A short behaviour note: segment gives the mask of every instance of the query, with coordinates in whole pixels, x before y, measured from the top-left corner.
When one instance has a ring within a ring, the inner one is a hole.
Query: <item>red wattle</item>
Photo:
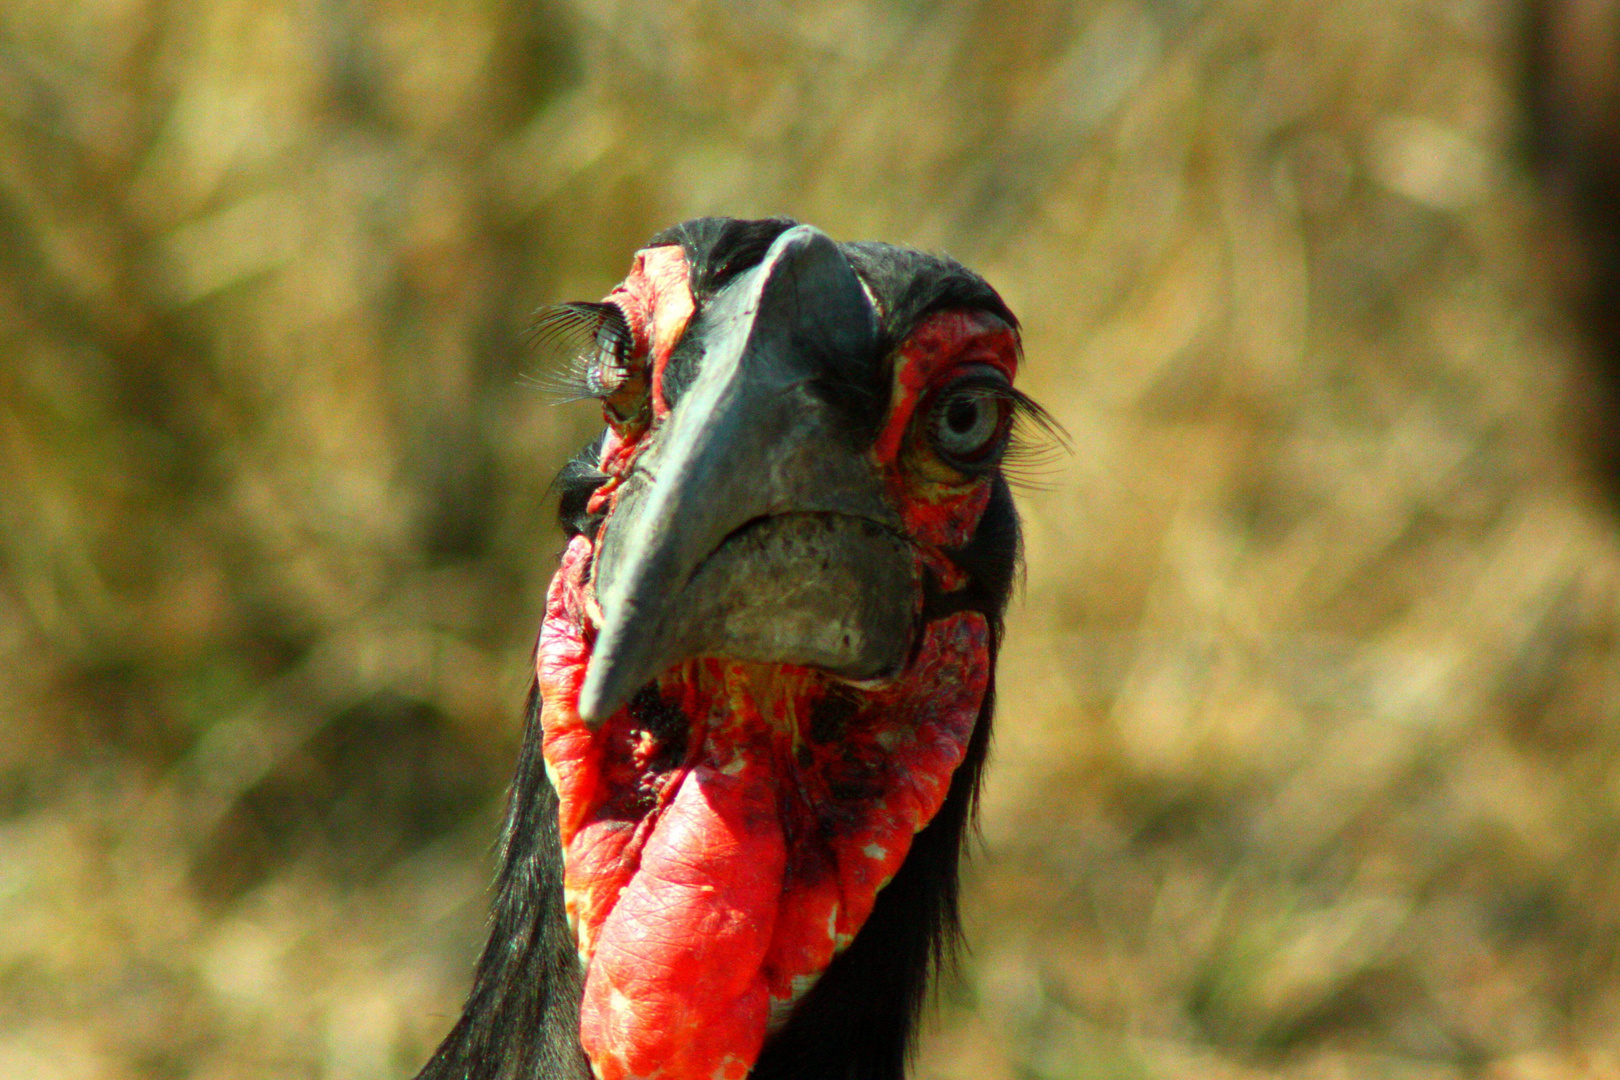
[[[741,1080],[757,1056],[765,1034],[769,992],[761,969],[771,941],[787,855],[778,818],[774,785],[756,776],[728,776],[708,766],[692,768],[643,850],[639,868],[604,922],[588,971],[581,1013],[582,1041],[602,1080],[683,1080],[694,1077]]]
[[[588,652],[584,599],[590,547],[576,537],[551,587],[538,658],[545,760],[558,794],[567,906],[586,972],[580,1038],[599,1080],[743,1080],[767,1038],[867,919],[879,892],[903,863],[914,835],[938,812],[968,745],[988,681],[988,627],[980,614],[965,611],[928,624],[910,668],[883,689],[855,691],[809,669],[716,660],[689,661],[658,678],[656,710],[631,703],[590,733],[576,712]]]

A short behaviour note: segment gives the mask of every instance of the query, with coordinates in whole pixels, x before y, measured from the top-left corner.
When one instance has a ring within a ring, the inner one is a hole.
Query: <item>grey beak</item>
[[[596,727],[669,666],[698,655],[811,665],[854,680],[880,677],[900,669],[908,652],[920,590],[909,548],[864,444],[817,376],[829,363],[876,362],[877,318],[859,278],[833,241],[813,227],[799,226],[781,234],[758,266],[733,280],[710,302],[688,333],[701,335],[702,368],[651,437],[602,532],[592,575],[602,619],[579,700],[580,717]]]

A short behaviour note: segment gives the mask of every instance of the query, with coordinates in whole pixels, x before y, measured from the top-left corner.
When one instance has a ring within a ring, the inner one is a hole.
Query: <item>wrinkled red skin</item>
[[[683,250],[679,246],[670,245],[641,250],[634,258],[630,275],[608,296],[607,301],[616,305],[624,315],[633,339],[632,356],[643,361],[651,359],[653,416],[659,420],[668,414],[668,406],[662,391],[662,376],[670,354],[684,332],[695,307],[689,285],[690,269]]]
[[[973,731],[989,679],[989,632],[983,615],[966,610],[928,623],[908,669],[884,685],[853,687],[813,669],[718,659],[689,660],[658,677],[659,708],[623,707],[593,734],[578,717],[577,704],[596,628],[590,571],[595,537],[572,539],[550,588],[537,656],[546,765],[559,798],[567,912],[586,972],[581,1018],[581,1042],[599,1080],[743,1080],[772,1030],[864,924],[880,891],[906,858],[913,837],[940,809]],[[914,542],[914,557],[949,591],[966,581],[941,550],[970,537],[989,498],[988,482],[915,467],[912,413],[963,364],[989,363],[1012,375],[1017,353],[1016,333],[991,316],[947,311],[925,321],[896,356],[894,407],[872,453]],[[615,430],[604,445],[602,469],[622,476],[638,450],[639,432]],[[652,344],[657,309],[630,324],[660,369],[674,338]],[[611,300],[656,293],[639,275],[649,262],[672,274],[668,260],[644,259]]]
[[[707,659],[685,662],[658,679],[659,692],[691,723],[680,735],[624,707],[597,733],[588,732],[574,710],[589,651],[582,630],[590,541],[580,536],[571,543],[551,590],[539,653],[546,755],[560,801],[567,910],[588,969],[581,1018],[582,1041],[601,1080],[692,1080],[718,1076],[742,1080],[768,1033],[865,922],[880,889],[900,867],[914,834],[937,813],[972,732],[989,676],[986,624],[978,613],[961,613],[929,624],[915,664],[889,686],[855,695],[812,669]],[[830,693],[840,704],[816,710]]]
[[[631,335],[629,355],[625,359],[628,366],[650,376],[649,411],[626,421],[605,409],[604,417],[609,426],[599,465],[611,478],[596,490],[588,504],[588,513],[596,514],[616,504],[620,480],[629,473],[649,425],[663,419],[669,411],[662,384],[669,357],[685,331],[696,306],[688,282],[690,267],[680,246],[668,245],[641,250],[634,258],[630,275],[605,298],[622,312]]]
[[[1019,351],[1017,332],[993,315],[980,311],[947,310],[928,317],[906,338],[897,355],[889,415],[872,451],[886,479],[890,499],[899,510],[909,537],[919,545],[951,548],[963,546],[976,529],[990,498],[990,485],[941,482],[922,470],[904,468],[907,451],[920,441],[913,437],[913,419],[932,391],[951,382],[957,370],[979,364],[997,369],[1010,381],[1014,379]]]

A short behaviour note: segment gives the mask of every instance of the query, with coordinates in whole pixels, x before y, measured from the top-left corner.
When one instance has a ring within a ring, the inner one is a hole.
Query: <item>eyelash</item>
[[[623,377],[626,361],[634,352],[634,336],[622,312],[616,304],[605,302],[569,302],[543,309],[536,318],[529,335],[531,344],[556,358],[541,375],[529,376],[529,381],[538,386],[558,403],[607,397],[617,388],[603,383],[603,369],[608,364]]]
[[[931,448],[947,465],[969,475],[981,475],[998,468],[1013,485],[1019,487],[1038,486],[1039,477],[1055,459],[1070,450],[1067,433],[1051,414],[1027,395],[1013,387],[998,373],[985,372],[963,376],[942,387],[926,407],[926,430]],[[982,397],[995,399],[1006,411],[997,423],[999,434],[988,439],[983,452],[972,458],[956,458],[939,445],[939,429],[945,422],[945,409],[953,399],[967,391],[977,391]]]

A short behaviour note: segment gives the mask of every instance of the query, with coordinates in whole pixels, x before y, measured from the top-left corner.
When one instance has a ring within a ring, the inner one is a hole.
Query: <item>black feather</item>
[[[574,939],[567,924],[563,900],[563,859],[559,833],[557,797],[545,773],[541,744],[539,689],[531,685],[523,741],[501,842],[500,863],[489,940],[478,962],[473,987],[461,1018],[418,1076],[419,1080],[591,1080],[591,1070],[579,1043],[579,1007],[582,990],[582,972]]]
[[[702,315],[700,313],[692,322],[687,331],[672,349],[664,370],[661,387],[664,400],[672,408],[696,378],[701,369],[706,350],[706,337],[701,328]]]
[[[588,443],[563,467],[552,484],[559,497],[558,519],[565,534],[569,539],[584,533],[594,534],[600,526],[604,515],[600,513],[592,514],[587,510],[590,498],[609,477],[598,468],[602,447],[607,434],[605,430]]]
[[[647,246],[680,244],[689,264],[689,284],[695,301],[700,305],[734,277],[758,264],[780,234],[800,223],[785,217],[753,220],[716,217],[693,219],[663,231],[650,240]]]
[[[980,309],[994,314],[1016,330],[1019,322],[994,288],[981,277],[949,257],[878,242],[848,242],[840,247],[871,292],[879,309],[886,353],[899,345],[927,314],[952,308]]]

